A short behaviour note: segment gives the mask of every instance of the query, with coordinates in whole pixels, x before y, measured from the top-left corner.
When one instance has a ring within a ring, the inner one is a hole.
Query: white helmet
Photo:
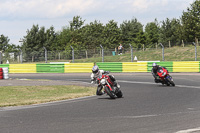
[[[153,63],[152,66],[155,67],[158,65],[155,63]]]
[[[94,67],[93,65],[92,71],[94,74],[98,74],[99,72],[99,68],[96,64]]]

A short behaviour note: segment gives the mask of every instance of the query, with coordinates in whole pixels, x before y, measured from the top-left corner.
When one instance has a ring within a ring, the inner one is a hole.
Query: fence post
[[[21,49],[19,47],[20,53],[20,61],[22,65],[23,62],[23,54]]]
[[[45,51],[45,63],[47,63],[47,49],[44,47],[43,47]]]
[[[0,51],[0,64],[2,64],[2,51]]]
[[[129,45],[131,49],[131,62],[133,62],[133,48],[131,44],[129,44]]]
[[[197,50],[196,43],[193,42],[193,44],[195,47],[195,61],[197,61]]]
[[[72,50],[72,63],[74,63],[74,48],[71,46],[70,46]]]
[[[102,50],[102,62],[104,62],[104,50],[101,44],[100,46]]]
[[[3,61],[1,60],[3,60],[2,57],[2,51],[0,51],[0,63],[1,65]],[[2,43],[1,39],[0,38],[0,43]]]
[[[164,47],[161,42],[160,44],[162,48],[162,52],[163,62],[164,60]]]

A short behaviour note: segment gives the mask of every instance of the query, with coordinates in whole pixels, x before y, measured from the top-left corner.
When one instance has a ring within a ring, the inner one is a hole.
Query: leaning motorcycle
[[[97,91],[101,90],[102,93],[105,93],[109,95],[111,99],[115,99],[116,97],[121,98],[123,95],[121,90],[120,89],[120,85],[117,85],[117,87],[114,86],[114,83],[109,76],[110,75],[104,74],[101,75],[101,76],[97,78],[98,82],[99,83],[97,87]]]
[[[159,69],[157,72],[158,75],[160,79],[162,84],[167,84],[165,85],[170,86],[170,84],[173,86],[175,86],[175,84],[173,80],[172,76],[170,76],[168,70],[162,67],[162,69]]]

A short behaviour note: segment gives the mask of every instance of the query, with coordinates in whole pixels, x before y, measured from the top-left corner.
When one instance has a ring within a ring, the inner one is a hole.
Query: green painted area
[[[169,72],[173,72],[173,62],[154,62],[163,67],[166,67],[167,68]],[[152,63],[155,63],[153,62],[148,62],[147,65],[147,72],[150,72],[152,69]]]
[[[9,67],[9,64],[0,64],[0,67]]]
[[[36,64],[36,67],[37,73],[64,73],[64,64]]]
[[[98,65],[99,69],[101,69],[105,71],[116,72],[122,72],[122,63],[120,62],[114,62],[110,63],[109,61],[109,63],[105,62],[107,63],[102,63],[99,62],[95,64]]]

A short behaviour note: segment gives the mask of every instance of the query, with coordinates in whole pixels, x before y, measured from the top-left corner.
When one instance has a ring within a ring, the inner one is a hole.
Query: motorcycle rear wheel
[[[120,89],[116,95],[118,98],[121,98],[123,95],[122,91]]]
[[[115,95],[114,92],[110,91],[110,89],[106,86],[105,85],[105,90],[108,95],[109,95],[111,99],[115,99]]]
[[[170,84],[173,86],[175,86],[175,83],[172,81],[170,81]]]

